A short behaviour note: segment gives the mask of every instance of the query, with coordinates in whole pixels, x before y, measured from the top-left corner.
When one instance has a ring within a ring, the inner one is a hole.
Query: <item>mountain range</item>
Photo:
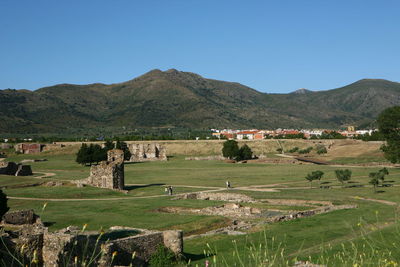
[[[195,129],[224,128],[337,128],[349,125],[364,127],[372,125],[377,115],[385,108],[400,104],[400,83],[379,79],[364,79],[340,88],[322,91],[312,91],[301,89],[288,94],[273,94],[263,93],[241,84],[204,78],[197,74],[173,69],[163,71],[156,69],[127,82],[106,85],[99,83],[84,85],[62,84],[43,88],[33,91],[8,89],[0,90],[0,134],[33,133],[79,133],[91,130],[101,132],[117,129],[130,129],[152,127],[178,127]]]

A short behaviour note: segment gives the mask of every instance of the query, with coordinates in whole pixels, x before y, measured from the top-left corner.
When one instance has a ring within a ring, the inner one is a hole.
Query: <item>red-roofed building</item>
[[[237,133],[237,139],[240,140],[246,139],[251,140],[257,139],[254,137],[261,131],[255,130],[250,130],[248,131],[242,131]],[[258,136],[259,138],[259,135]]]

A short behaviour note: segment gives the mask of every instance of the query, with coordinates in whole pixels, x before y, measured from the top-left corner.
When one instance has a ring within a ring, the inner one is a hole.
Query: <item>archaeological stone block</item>
[[[19,211],[15,211],[7,212],[3,217],[3,222],[9,224],[21,225],[26,224],[34,224],[37,220],[38,216],[35,214],[33,210],[21,210]]]

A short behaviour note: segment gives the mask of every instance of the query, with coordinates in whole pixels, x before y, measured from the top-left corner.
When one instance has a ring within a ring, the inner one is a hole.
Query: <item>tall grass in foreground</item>
[[[357,238],[349,240],[341,239],[337,241],[333,240],[316,246],[311,248],[300,248],[294,253],[287,253],[285,241],[278,241],[274,237],[268,238],[265,231],[262,239],[259,244],[250,243],[240,247],[234,240],[232,246],[231,253],[229,256],[223,255],[219,255],[217,249],[213,248],[207,244],[207,250],[204,251],[204,255],[210,260],[205,261],[205,266],[211,267],[220,266],[261,267],[284,266],[295,266],[298,262],[318,264],[322,266],[334,267],[339,266],[362,267],[391,267],[400,266],[400,223],[397,219],[391,226],[386,223],[380,223],[378,217],[376,222],[372,224],[365,224],[361,221],[352,230]],[[196,266],[204,266],[202,265],[193,265]]]

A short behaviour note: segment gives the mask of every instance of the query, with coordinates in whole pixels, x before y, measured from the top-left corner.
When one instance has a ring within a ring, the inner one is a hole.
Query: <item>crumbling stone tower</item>
[[[124,161],[124,152],[122,150],[118,149],[112,149],[107,152],[107,161],[112,162],[119,163],[123,163]]]
[[[124,151],[117,149],[113,149],[107,152],[107,156],[108,160],[100,162],[100,164],[91,166],[90,172],[90,176],[82,181],[85,184],[91,185],[96,187],[112,189],[123,190],[124,188]]]

